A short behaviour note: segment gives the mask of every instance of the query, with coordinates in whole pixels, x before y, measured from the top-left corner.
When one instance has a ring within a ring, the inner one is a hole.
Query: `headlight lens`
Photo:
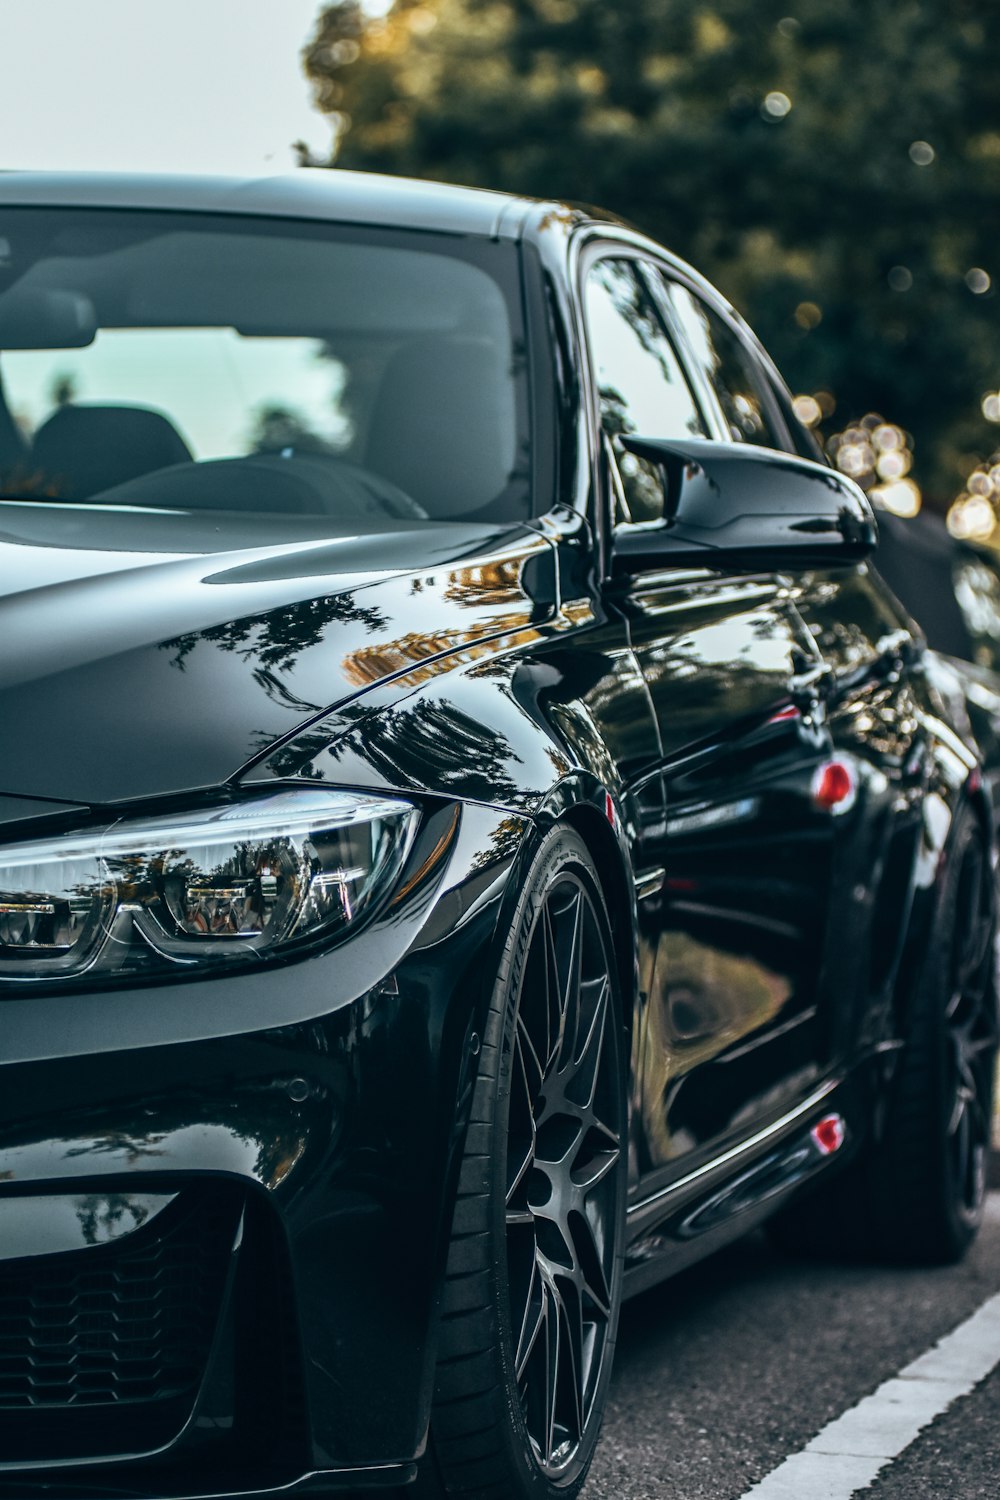
[[[262,960],[311,941],[331,941],[370,912],[399,874],[415,833],[417,809],[397,799],[312,789],[288,791],[195,814],[119,822],[99,834],[89,832],[0,850],[0,980],[56,980],[94,974],[144,975]]]

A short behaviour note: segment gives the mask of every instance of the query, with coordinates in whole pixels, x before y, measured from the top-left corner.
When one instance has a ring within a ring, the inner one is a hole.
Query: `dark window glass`
[[[734,439],[783,450],[786,443],[773,424],[763,392],[763,378],[750,351],[726,321],[684,287],[674,284],[670,288],[673,305],[696,357],[715,392]]]
[[[0,487],[1,498],[223,512],[228,527],[242,511],[272,515],[275,527],[379,529],[400,520],[513,519],[530,515],[527,381],[517,253],[513,246],[450,236],[186,213],[5,209],[0,212]]]
[[[635,267],[625,260],[601,260],[590,270],[586,287],[586,315],[602,425],[614,448],[630,520],[654,520],[663,514],[663,492],[658,468],[625,451],[620,440],[625,433],[657,438],[688,438],[707,435],[704,423],[678,359],[648,292]]]

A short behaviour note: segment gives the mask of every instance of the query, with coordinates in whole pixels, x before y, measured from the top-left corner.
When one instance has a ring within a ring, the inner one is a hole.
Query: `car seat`
[[[84,499],[138,476],[172,464],[193,460],[193,454],[168,418],[155,410],[138,407],[69,404],[59,407],[36,431],[32,452],[33,466],[44,474],[62,498]]]

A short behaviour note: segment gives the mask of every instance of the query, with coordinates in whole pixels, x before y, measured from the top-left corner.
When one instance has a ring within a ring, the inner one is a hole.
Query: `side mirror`
[[[659,522],[617,524],[612,541],[613,572],[620,574],[677,565],[750,571],[787,566],[830,566],[862,560],[877,546],[877,523],[867,496],[852,481],[825,465],[752,445],[701,440],[658,440],[626,435],[619,440],[628,451],[658,466],[664,479],[665,515]]]

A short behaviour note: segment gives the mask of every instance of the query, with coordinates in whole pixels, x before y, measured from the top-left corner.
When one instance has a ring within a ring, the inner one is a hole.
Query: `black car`
[[[263,182],[0,175],[0,671],[0,1497],[295,1495],[409,1483],[440,1497],[573,1496],[585,1479],[605,1400],[620,1301],[768,1218],[782,1243],[933,1262],[960,1256],[981,1221],[996,1034],[992,785],[958,670],[928,650],[869,563],[877,528],[862,492],[819,461],[768,358],[729,307],[690,269],[623,225],[557,204],[333,171]]]

